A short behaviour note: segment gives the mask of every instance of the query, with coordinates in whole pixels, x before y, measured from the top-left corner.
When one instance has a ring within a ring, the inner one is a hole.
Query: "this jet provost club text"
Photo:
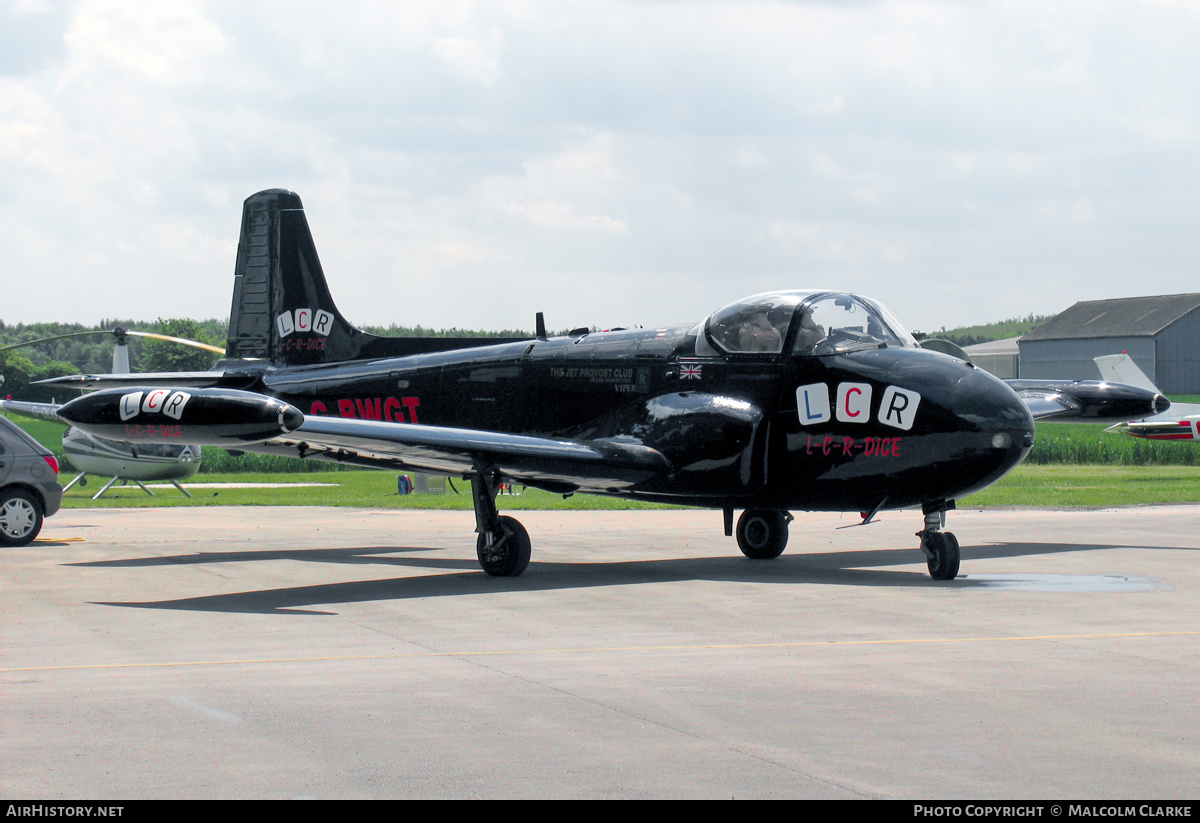
[[[555,366],[548,370],[549,379],[580,383],[598,387],[608,387],[617,393],[647,393],[650,385],[650,369],[643,367],[639,368],[627,367],[606,367],[586,366],[582,367],[564,366]],[[698,367],[693,367],[693,372],[697,377],[700,373]]]

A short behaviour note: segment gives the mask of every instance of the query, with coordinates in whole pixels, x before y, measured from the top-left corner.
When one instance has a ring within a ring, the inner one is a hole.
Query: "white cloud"
[[[11,6],[14,12],[21,15],[30,14],[38,14],[50,11],[52,7],[49,0],[5,0],[4,5]]]
[[[497,27],[491,27],[484,38],[480,40],[467,37],[436,37],[433,44],[433,53],[454,70],[456,74],[473,81],[486,85],[495,83],[500,71],[500,54],[503,48],[503,35]]]
[[[514,217],[541,228],[576,230],[594,230],[623,233],[629,231],[626,222],[607,213],[607,205],[620,201],[623,191],[621,175],[614,167],[611,156],[612,135],[600,135],[564,151],[556,156],[525,162],[521,175],[505,175],[488,178],[475,187],[474,194],[482,208]]]
[[[858,267],[864,264],[887,264],[889,268],[894,264],[903,262],[910,257],[911,251],[905,244],[870,234],[857,227],[815,223],[807,223],[778,219],[770,222],[766,229],[766,236],[781,247],[789,255],[800,259],[815,258],[826,261],[843,262]]]
[[[69,62],[60,76],[60,91],[76,84],[88,90],[117,79],[111,75],[132,75],[153,85],[166,86],[194,85],[203,82],[212,57],[221,53],[226,48],[226,38],[203,16],[201,4],[182,1],[167,3],[148,3],[137,0],[86,0],[76,7],[64,36],[69,52]]]
[[[820,284],[864,289],[913,325],[931,327],[1060,310],[1070,301],[1139,291],[1192,291],[1200,250],[1194,220],[1200,149],[1200,16],[1191,3],[1166,3],[892,0],[870,3],[398,2],[212,4],[85,0],[62,8],[27,2],[0,5],[0,232],[11,277],[55,285],[14,295],[3,306],[4,321],[226,313],[241,199],[262,188],[286,185],[302,194],[338,302],[361,321],[510,326],[531,321],[530,302],[573,323],[694,319],[745,292]]]

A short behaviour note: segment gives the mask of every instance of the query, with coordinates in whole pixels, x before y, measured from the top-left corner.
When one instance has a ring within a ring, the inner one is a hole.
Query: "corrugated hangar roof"
[[[1172,323],[1200,307],[1200,295],[1195,293],[1079,302],[1022,337],[1022,341],[1110,337],[1153,336]]]

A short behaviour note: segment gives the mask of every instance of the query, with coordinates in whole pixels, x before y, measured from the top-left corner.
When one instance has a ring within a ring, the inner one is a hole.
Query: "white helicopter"
[[[201,463],[201,447],[196,444],[133,444],[94,436],[69,426],[63,433],[62,440],[65,456],[80,473],[64,487],[64,492],[75,485],[86,486],[88,474],[111,478],[91,499],[96,500],[119,481],[132,482],[153,497],[152,492],[144,482],[169,482],[189,498],[193,496],[179,482],[196,475]],[[128,338],[133,336],[157,339],[194,347],[224,355],[224,349],[195,341],[155,333],[135,331],[117,327],[111,330],[76,332],[0,348],[0,352],[16,348],[70,337],[97,334],[112,334],[115,339],[112,374],[130,374]],[[57,413],[62,404],[19,401],[0,398],[0,409],[33,418],[64,423]]]

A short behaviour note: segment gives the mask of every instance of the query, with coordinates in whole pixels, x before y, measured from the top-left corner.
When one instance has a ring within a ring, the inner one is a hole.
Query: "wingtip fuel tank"
[[[240,444],[263,442],[298,429],[304,420],[304,414],[294,406],[273,397],[233,389],[155,388],[146,390],[110,389],[81,396],[64,405],[57,414],[64,420],[93,435],[132,442],[159,443],[196,443],[227,448]]]

